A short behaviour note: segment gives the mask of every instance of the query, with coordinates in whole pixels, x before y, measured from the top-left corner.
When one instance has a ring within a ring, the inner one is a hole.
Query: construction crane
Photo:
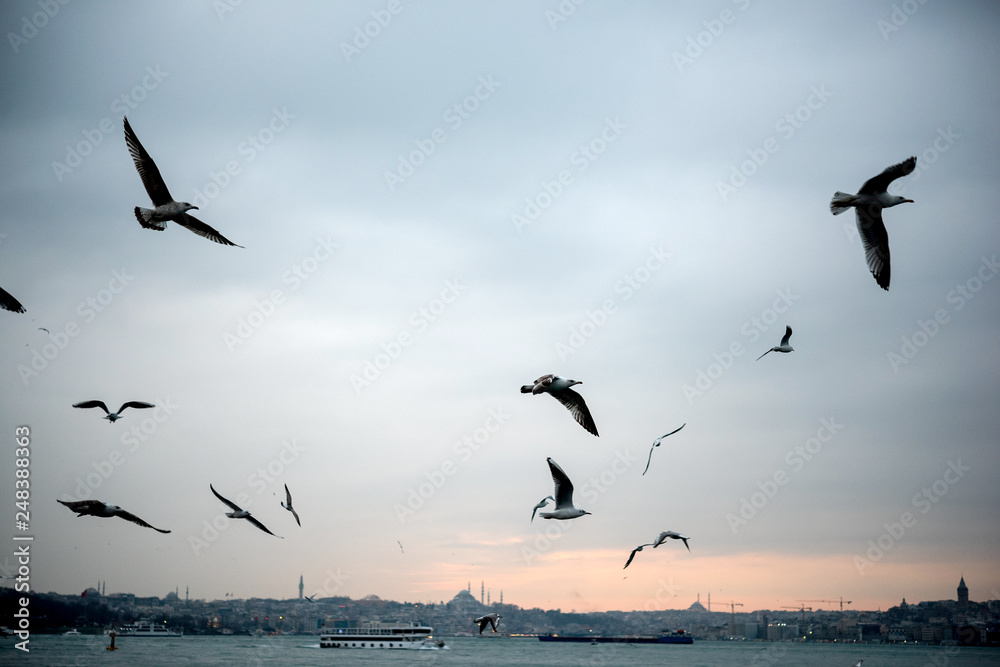
[[[724,605],[729,604],[731,607],[731,622],[730,635],[735,637],[735,606],[743,606],[743,603],[736,603],[731,601],[729,602],[723,602],[720,604]]]
[[[840,618],[838,626],[838,633],[843,635],[843,609],[845,602],[842,596],[836,600],[798,600],[796,601],[803,602],[835,603],[839,602],[840,608]],[[846,604],[850,604],[853,602],[848,600]]]
[[[800,618],[800,624],[804,624],[804,612],[807,610],[811,612],[813,611],[813,608],[802,605],[802,606],[798,607],[786,606],[782,606],[782,608],[791,609],[797,609],[801,611]]]

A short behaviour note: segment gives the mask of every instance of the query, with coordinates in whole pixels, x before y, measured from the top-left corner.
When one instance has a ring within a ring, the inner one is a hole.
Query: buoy
[[[106,650],[112,651],[113,650],[117,650],[115,643],[116,634],[114,630],[111,630],[109,634],[111,642],[109,646],[106,647]]]

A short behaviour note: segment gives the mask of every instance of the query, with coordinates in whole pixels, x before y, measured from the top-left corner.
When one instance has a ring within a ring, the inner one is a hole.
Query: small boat
[[[118,633],[119,637],[135,638],[142,637],[165,638],[175,638],[183,636],[183,630],[179,628],[168,628],[163,625],[153,623],[148,619],[141,619],[135,623],[122,625]]]
[[[62,632],[62,636],[82,636],[82,634],[75,628],[63,633]]]
[[[433,639],[431,627],[414,623],[410,624],[367,622],[359,626],[352,622],[338,622],[346,627],[325,628],[320,637],[320,648],[400,649],[418,649],[427,650],[448,649],[444,641]]]

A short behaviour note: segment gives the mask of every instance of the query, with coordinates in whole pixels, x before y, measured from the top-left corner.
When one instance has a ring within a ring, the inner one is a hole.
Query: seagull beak
[[[192,206],[191,209],[194,210],[200,210],[199,207],[195,206]]]
[[[910,199],[905,199],[904,198],[903,203],[915,203],[914,200]]]

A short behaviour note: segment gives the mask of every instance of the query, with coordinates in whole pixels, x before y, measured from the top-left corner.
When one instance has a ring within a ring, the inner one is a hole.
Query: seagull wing
[[[110,414],[109,410],[103,401],[97,400],[90,400],[75,404],[71,407],[78,408],[91,408],[98,407],[102,409],[106,414]]]
[[[790,326],[786,325],[786,331],[784,336],[782,337],[780,345],[783,347],[787,346],[789,343],[790,337],[792,334],[792,330]]]
[[[115,514],[119,517],[141,526],[151,528],[161,533],[169,533],[172,531],[156,528],[130,512],[124,510],[120,510]]]
[[[297,513],[293,508],[289,506],[288,508],[291,512],[296,520],[297,524],[301,527],[301,523],[299,517]]]
[[[649,466],[651,462],[651,458],[653,451],[655,447],[659,446],[660,442],[660,438],[653,443],[650,449],[646,467],[643,473],[644,476],[648,470]]]
[[[561,467],[550,458],[547,458],[555,488],[554,496],[556,509],[569,508],[573,507],[572,495],[574,487],[571,481]]]
[[[124,409],[129,408],[141,409],[152,408],[156,405],[147,402],[137,401],[130,401],[125,403],[119,408],[118,413],[120,414]]]
[[[672,531],[665,531],[660,533],[654,541],[653,547],[655,548],[662,544],[672,535]]]
[[[686,547],[689,552],[690,552],[690,548],[687,541],[690,538],[682,536],[679,538],[682,540]]]
[[[759,357],[756,359],[759,360],[764,356],[771,351],[773,351],[774,348],[772,348],[768,350]]]
[[[534,508],[532,513],[532,517],[531,522],[535,517],[537,510],[546,506],[548,501],[551,500],[556,501],[552,496],[547,496],[541,500]]]
[[[598,436],[597,427],[585,402],[582,396],[570,388],[550,394],[562,403],[571,413],[576,421],[592,434]]]
[[[888,186],[896,179],[909,174],[914,171],[916,163],[916,157],[912,157],[902,162],[887,168],[880,174],[870,179],[864,183],[858,194],[876,194],[887,191]]]
[[[489,614],[488,619],[490,624],[493,632],[497,632],[498,621],[498,617],[494,614]]]
[[[281,537],[276,535],[269,530],[259,521],[255,517],[251,516],[247,516],[246,519],[248,521],[263,531],[276,537]]]
[[[290,492],[286,484],[284,484],[284,488],[286,492],[286,509],[291,510],[292,506],[292,500]]]
[[[868,209],[858,206],[856,210],[857,227],[864,246],[867,265],[879,286],[888,291],[890,281],[890,255],[888,237],[881,215],[881,208],[873,207]]]
[[[154,162],[139,141],[126,118],[124,118],[124,126],[126,143],[145,188],[154,206],[160,206],[174,201]]]
[[[82,515],[92,514],[104,508],[106,504],[101,501],[95,500],[67,501],[58,500],[56,501],[66,506],[72,511]]]
[[[210,226],[185,212],[178,215],[173,221],[178,224],[201,236],[218,243],[231,246],[242,247],[232,242],[223,236],[216,230]]]
[[[654,546],[651,544],[643,544],[633,549],[623,569],[627,568],[630,564],[634,558],[636,553],[640,551],[647,546]]]
[[[654,448],[660,445],[663,439],[678,432],[686,426],[686,422],[682,426],[668,433],[663,435],[656,439],[651,447],[648,459],[646,468],[643,473],[644,476],[648,470],[650,464],[651,458],[652,453]]]
[[[17,313],[24,313],[25,309],[19,301],[0,287],[0,308]]]
[[[210,483],[210,488],[215,496],[224,503],[228,506],[235,511],[242,511],[242,509],[234,503],[225,498],[218,493]]]

